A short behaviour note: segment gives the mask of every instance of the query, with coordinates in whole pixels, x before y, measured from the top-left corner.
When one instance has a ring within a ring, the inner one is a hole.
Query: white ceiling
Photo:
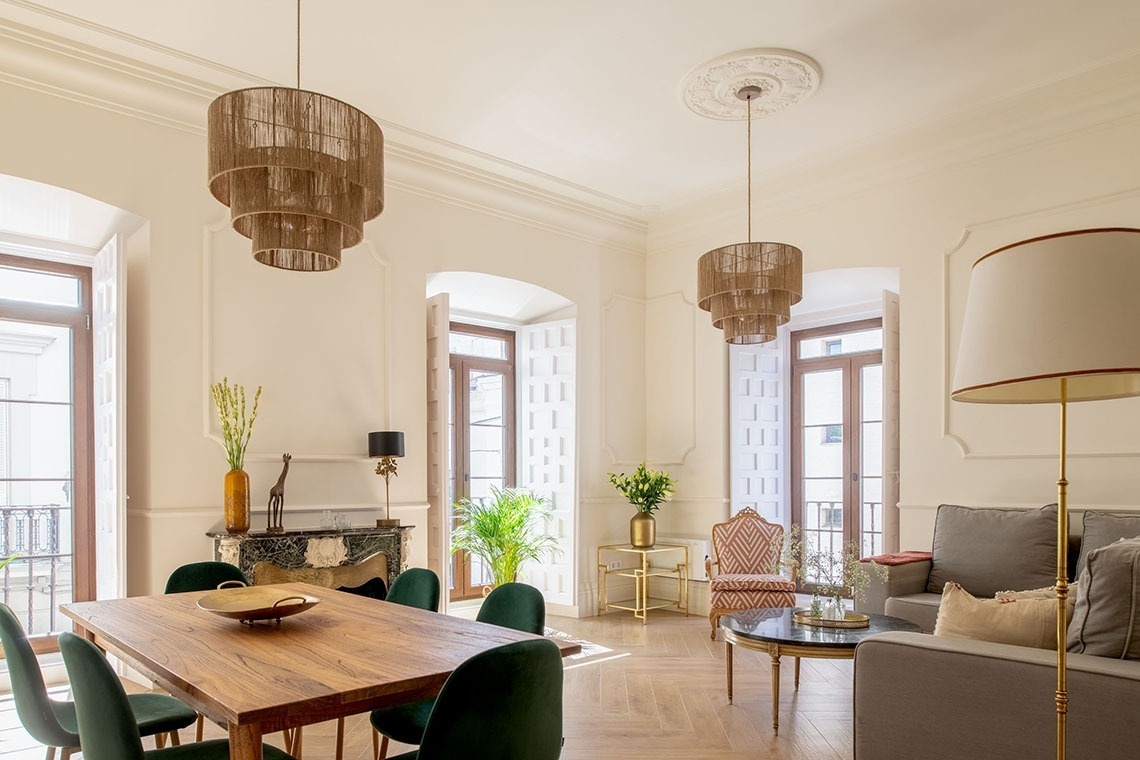
[[[744,125],[698,118],[682,104],[679,85],[692,68],[730,52],[759,47],[789,48],[816,59],[824,72],[818,93],[793,109],[754,125],[754,165],[757,172],[806,163],[882,136],[960,116],[976,108],[1113,61],[1140,60],[1140,3],[1135,0],[732,0],[435,0],[431,2],[377,2],[373,0],[307,0],[302,7],[301,85],[345,100],[371,114],[394,134],[418,134],[547,175],[628,204],[641,212],[680,203],[744,179]],[[0,18],[101,48],[169,71],[202,77],[207,70],[220,91],[239,79],[294,85],[295,5],[291,0],[0,0]]]

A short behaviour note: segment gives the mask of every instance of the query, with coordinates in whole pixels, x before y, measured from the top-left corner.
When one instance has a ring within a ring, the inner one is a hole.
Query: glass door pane
[[[862,366],[860,376],[860,411],[861,439],[859,493],[861,524],[860,548],[863,556],[873,556],[883,553],[883,423],[882,364]]]
[[[58,605],[73,601],[72,426],[72,332],[69,327],[0,320],[0,558],[18,556],[0,572],[3,602],[11,607],[29,635],[51,634],[68,627],[58,612]]]
[[[801,451],[802,470],[801,507],[803,539],[806,546],[841,556],[844,542],[845,517],[844,512],[845,452],[845,396],[844,373],[842,368],[803,372],[801,387],[802,410]]]
[[[878,319],[793,332],[792,401],[795,423],[792,433],[793,519],[802,531],[805,548],[832,560],[833,567],[841,566],[844,557],[858,552],[862,557],[883,552],[883,466],[882,459],[883,413],[882,330]]]
[[[481,369],[470,369],[467,374],[468,416],[469,496],[473,500],[490,497],[493,489],[501,489],[506,486],[504,469],[507,445],[506,410],[506,378],[503,372]],[[480,558],[471,556],[469,586],[476,587],[492,582],[491,573]]]

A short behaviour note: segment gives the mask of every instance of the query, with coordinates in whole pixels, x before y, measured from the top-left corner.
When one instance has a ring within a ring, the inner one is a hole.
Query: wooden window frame
[[[862,507],[847,509],[856,495],[854,491],[862,484],[853,482],[849,476],[851,472],[861,473],[862,431],[860,405],[862,389],[862,368],[882,364],[882,348],[840,354],[803,358],[799,358],[800,341],[832,335],[840,336],[882,327],[882,318],[871,318],[857,321],[802,330],[790,333],[791,359],[791,385],[789,395],[791,407],[790,465],[791,475],[791,523],[803,525],[804,470],[803,451],[804,439],[802,401],[802,380],[805,373],[840,369],[845,372],[844,389],[843,479],[842,498],[845,515],[842,540],[845,546],[851,540],[861,545],[862,527]]]
[[[448,332],[499,339],[506,343],[507,359],[497,359],[472,355],[449,353],[449,367],[453,375],[452,414],[455,421],[452,457],[453,487],[456,500],[470,496],[469,475],[470,471],[468,429],[470,423],[465,392],[469,369],[502,372],[505,378],[503,407],[504,428],[503,478],[505,488],[516,485],[517,469],[516,387],[516,336],[513,331],[452,321]],[[460,551],[452,556],[454,588],[450,590],[452,602],[482,596],[482,586],[474,586],[470,581],[470,563],[464,552]]]
[[[75,277],[79,283],[79,305],[73,306],[40,304],[0,298],[0,320],[49,324],[70,328],[71,332],[72,371],[71,392],[72,414],[72,563],[72,592],[75,602],[95,599],[96,576],[94,483],[93,367],[91,337],[92,295],[92,271],[90,267],[29,258],[0,253],[0,267],[38,271]],[[55,636],[36,636],[30,640],[36,653],[59,651]]]

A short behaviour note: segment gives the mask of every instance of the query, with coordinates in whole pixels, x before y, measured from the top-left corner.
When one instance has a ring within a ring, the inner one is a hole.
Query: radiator
[[[680,545],[688,547],[689,561],[689,578],[694,581],[707,582],[708,578],[705,569],[705,557],[712,557],[712,548],[711,539],[677,536],[670,536],[657,534],[657,542],[664,544]]]

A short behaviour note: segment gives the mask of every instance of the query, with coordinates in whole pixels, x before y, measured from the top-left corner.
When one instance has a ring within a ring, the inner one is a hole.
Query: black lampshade
[[[405,456],[404,433],[393,431],[382,431],[380,432],[369,432],[368,437],[369,457],[401,457]]]

